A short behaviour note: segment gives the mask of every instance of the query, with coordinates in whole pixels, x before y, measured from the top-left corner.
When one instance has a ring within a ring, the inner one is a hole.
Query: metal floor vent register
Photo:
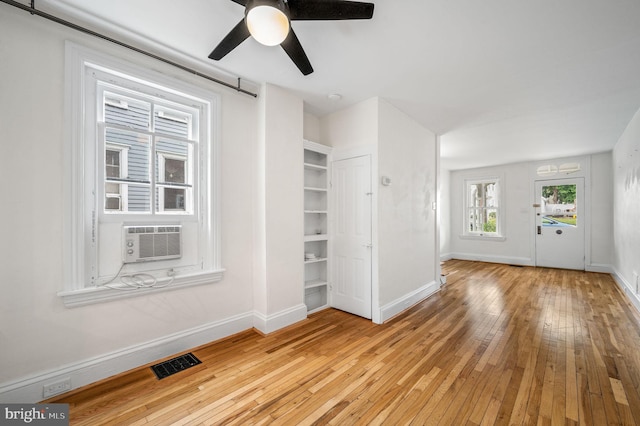
[[[161,363],[155,365],[151,367],[158,379],[162,379],[201,363],[201,361],[191,353],[186,354]]]

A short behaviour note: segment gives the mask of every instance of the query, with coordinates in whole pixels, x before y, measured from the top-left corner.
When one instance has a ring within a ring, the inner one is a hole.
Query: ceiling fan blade
[[[299,69],[303,75],[307,75],[313,72],[313,68],[299,40],[292,29],[291,29],[286,39],[281,44],[281,46]]]
[[[290,11],[291,20],[338,20],[361,19],[371,19],[373,15],[374,7],[373,3],[351,1],[335,0],[289,0],[288,4]]]
[[[243,6],[246,6],[247,0],[230,0],[232,1]]]
[[[208,57],[214,60],[220,60],[245,40],[248,38],[250,34],[244,19],[242,19],[225,37],[215,48]]]

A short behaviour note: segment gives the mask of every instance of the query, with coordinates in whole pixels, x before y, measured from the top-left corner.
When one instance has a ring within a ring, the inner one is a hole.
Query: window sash
[[[475,180],[465,180],[465,207],[464,234],[481,236],[484,235],[501,235],[500,222],[500,180],[496,178],[495,179]]]
[[[99,151],[104,152],[116,140],[130,150],[129,167],[125,168],[120,158],[120,177],[108,176],[108,170],[114,166],[106,164],[106,152],[103,159],[99,159],[98,164],[104,168],[104,185],[105,191],[100,210],[102,214],[112,215],[135,214],[163,215],[170,214],[197,216],[196,193],[197,169],[193,166],[197,163],[198,141],[196,135],[198,115],[195,111],[187,111],[187,107],[180,108],[173,104],[165,105],[158,99],[143,93],[130,91],[124,94],[116,87],[102,84],[98,92],[100,106],[97,112],[97,124],[102,128]],[[184,161],[184,167],[181,173],[182,182],[167,182],[163,175],[165,159]],[[120,210],[107,209],[106,183],[119,183],[121,190]],[[171,204],[177,208],[165,208],[165,193],[173,193],[178,201]],[[125,113],[130,108],[137,108],[131,116]],[[161,153],[161,148],[177,152]],[[131,199],[124,196],[123,192],[127,192]],[[158,169],[163,168],[162,175]]]

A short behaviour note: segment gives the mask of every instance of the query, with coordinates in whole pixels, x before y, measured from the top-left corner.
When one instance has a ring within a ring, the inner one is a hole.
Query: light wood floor
[[[458,261],[447,261],[448,282],[442,291],[385,324],[376,326],[369,321],[330,308],[297,325],[264,337],[250,330],[193,351],[204,363],[158,382],[149,368],[139,369],[59,398],[55,401],[70,403],[71,425],[135,424],[324,424],[449,425],[534,424],[640,425],[640,316],[625,300],[609,275],[602,274]]]

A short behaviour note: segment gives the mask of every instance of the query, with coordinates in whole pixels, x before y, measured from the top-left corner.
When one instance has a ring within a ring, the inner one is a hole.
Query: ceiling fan
[[[301,20],[335,20],[372,19],[375,4],[363,2],[336,0],[231,0],[245,7],[245,16],[223,39],[210,54],[209,59],[220,60],[245,40],[251,35],[260,43],[270,46],[280,45],[303,74],[307,75],[313,72],[313,68],[301,44],[290,25],[290,21]]]

